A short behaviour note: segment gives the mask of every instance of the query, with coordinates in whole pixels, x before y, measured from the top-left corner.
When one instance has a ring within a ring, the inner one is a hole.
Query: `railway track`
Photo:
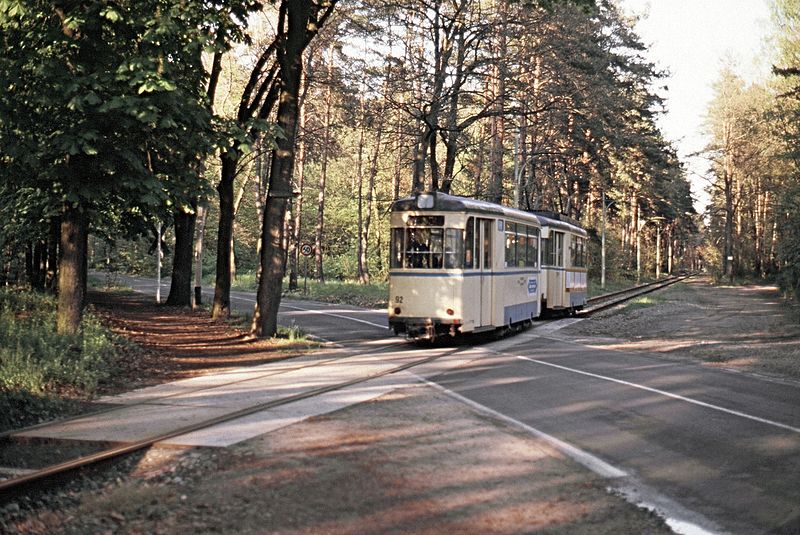
[[[639,285],[619,291],[608,293],[589,299],[587,303],[587,307],[578,314],[587,316],[599,311],[608,309],[624,302],[669,286],[693,276],[693,274],[669,277],[665,279]]]
[[[257,413],[359,384],[375,379],[404,371],[467,350],[470,346],[461,347],[445,348],[432,355],[410,361],[387,369],[348,380],[307,390],[302,392],[230,412],[220,416],[211,418],[162,433],[137,441],[114,445],[71,459],[44,467],[34,469],[26,468],[15,468],[5,469],[6,474],[13,476],[0,482],[0,503],[27,486],[68,472],[87,467],[148,448],[158,443]],[[354,358],[352,354],[348,356],[291,368],[295,370],[324,365],[347,358]],[[93,413],[81,415],[72,419],[85,418],[117,410],[117,407]],[[25,430],[16,430],[6,433],[3,438],[7,441],[14,439],[14,435]],[[371,356],[378,356],[392,347],[387,347],[382,350],[366,352]],[[151,403],[155,400],[150,398],[146,403]],[[72,449],[81,449],[77,445]],[[42,427],[48,424],[44,424],[36,427]]]
[[[100,444],[95,451],[40,468],[18,467],[4,468],[3,472],[10,477],[0,482],[0,503],[12,497],[23,489],[37,483],[73,471],[130,454],[183,435],[235,420],[250,415],[345,388],[400,372],[472,349],[472,344],[441,349],[434,354],[410,361],[387,369],[348,380],[307,390],[302,392],[237,410],[136,441],[124,443]],[[685,279],[691,275],[671,278],[596,297],[589,300],[588,307],[580,315],[587,315],[609,308],[628,300],[657,290]],[[388,344],[382,348],[350,352],[341,357],[323,358],[305,364],[279,368],[269,375],[277,375],[316,366],[322,367],[356,356],[377,356],[394,348],[398,344]],[[50,425],[46,423],[20,430],[15,430],[0,434],[0,440],[11,442],[16,434]],[[113,407],[71,418],[62,422],[99,415],[115,411],[119,407]],[[66,448],[78,451],[87,449],[86,445],[70,444],[68,440]],[[245,379],[240,381],[231,381],[214,387],[235,385],[253,379]],[[147,403],[162,401],[172,396],[148,398]],[[16,447],[20,451],[25,449],[24,444]]]

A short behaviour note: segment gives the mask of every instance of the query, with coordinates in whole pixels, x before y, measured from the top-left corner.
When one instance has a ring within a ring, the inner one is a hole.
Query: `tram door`
[[[476,221],[476,246],[477,250],[476,259],[478,262],[477,266],[480,270],[480,326],[492,325],[493,288],[492,279],[492,248],[495,220],[479,218]]]

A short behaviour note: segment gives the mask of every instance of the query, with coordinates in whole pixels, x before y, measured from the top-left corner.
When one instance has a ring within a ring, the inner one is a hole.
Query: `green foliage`
[[[723,274],[723,254],[719,247],[711,243],[705,243],[700,249],[700,254],[703,260],[703,270],[711,274],[713,278],[717,281],[721,280]]]
[[[155,217],[166,221],[175,208],[188,206],[193,198],[210,194],[207,183],[198,176],[201,159],[222,142],[214,130],[206,92],[206,73],[201,60],[204,51],[226,51],[234,41],[244,41],[247,15],[261,5],[251,0],[225,2],[144,0],[113,3],[102,1],[54,4],[40,0],[22,1],[0,1],[0,38],[5,53],[0,58],[0,147],[1,218],[15,222],[0,233],[0,244],[19,248],[18,243],[42,237],[47,227],[41,223],[57,215],[66,203],[89,214],[93,231],[112,239],[147,234]],[[24,233],[14,232],[17,225]]]
[[[388,305],[388,283],[373,283],[365,285],[354,281],[330,281],[323,283],[313,280],[307,280],[307,291],[303,291],[305,282],[301,279],[299,283],[300,288],[297,292],[285,293],[286,297],[299,298],[325,302],[342,303],[369,308],[382,308]],[[288,284],[284,284],[285,289]]]
[[[0,393],[14,393],[25,392],[35,395],[64,391],[71,392],[81,397],[91,396],[99,382],[109,374],[116,353],[113,336],[101,325],[98,319],[89,314],[84,321],[81,331],[75,335],[65,336],[55,334],[55,303],[52,297],[41,294],[4,288],[0,293]]]
[[[781,210],[784,215],[781,222],[781,232],[782,238],[778,246],[778,257],[781,263],[782,267],[777,280],[785,294],[796,301],[800,301],[800,185],[794,183],[793,187],[788,187],[783,196]]]
[[[649,294],[629,301],[624,307],[622,313],[627,313],[639,309],[648,307],[666,302],[665,298],[658,295]]]
[[[294,323],[287,327],[279,327],[277,337],[285,340],[291,343],[297,342],[306,341],[306,333],[299,327]]]

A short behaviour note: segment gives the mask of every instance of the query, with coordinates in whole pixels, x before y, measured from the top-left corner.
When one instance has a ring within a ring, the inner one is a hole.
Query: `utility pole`
[[[157,259],[156,263],[157,267],[156,282],[156,303],[160,305],[161,293],[161,268],[162,258],[161,237],[162,225],[160,220],[157,225]]]

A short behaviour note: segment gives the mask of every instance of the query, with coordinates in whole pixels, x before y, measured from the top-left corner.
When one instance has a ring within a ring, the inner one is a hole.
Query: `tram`
[[[391,207],[390,221],[391,231],[388,316],[390,329],[413,339],[428,339],[521,326],[548,311],[576,312],[584,307],[587,301],[586,232],[576,222],[558,214],[541,212],[531,213],[487,202],[435,192],[428,192],[395,201]]]

